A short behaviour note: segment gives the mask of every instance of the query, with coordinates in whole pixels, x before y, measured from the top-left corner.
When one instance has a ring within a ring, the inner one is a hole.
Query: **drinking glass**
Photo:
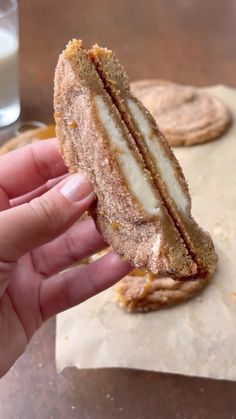
[[[0,127],[4,127],[14,122],[18,117],[20,113],[19,87],[18,86],[18,48],[19,44],[18,27],[18,9],[17,0],[0,0]]]

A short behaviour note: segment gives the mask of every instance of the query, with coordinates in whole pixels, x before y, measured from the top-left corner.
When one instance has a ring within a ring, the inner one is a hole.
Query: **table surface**
[[[157,77],[200,86],[221,83],[236,86],[236,62],[235,44],[236,34],[236,0],[147,0],[143,2],[135,0],[102,0],[98,1],[86,0],[36,0],[32,1],[20,0],[20,53],[22,120],[39,120],[47,123],[53,120],[52,98],[53,90],[53,74],[58,55],[70,38],[81,37],[87,47],[96,42],[112,48],[117,54],[128,71],[131,80]],[[55,328],[55,320],[51,319],[36,333],[24,355],[19,359],[11,370],[0,382],[0,417],[5,419],[42,419],[54,418],[109,419],[114,418],[137,419],[168,418],[225,419],[236,419],[236,383],[132,370],[112,369],[84,371],[69,368],[60,374],[56,373],[54,354]],[[7,129],[0,131],[1,142],[17,128],[15,124]]]

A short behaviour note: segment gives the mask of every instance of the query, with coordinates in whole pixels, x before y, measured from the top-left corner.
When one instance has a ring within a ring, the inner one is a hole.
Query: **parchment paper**
[[[219,258],[217,273],[207,288],[197,297],[188,302],[178,306],[146,314],[127,314],[112,301],[114,291],[110,289],[84,303],[57,316],[56,351],[57,367],[59,371],[68,366],[74,366],[81,368],[124,367],[218,378],[236,380],[236,299],[232,293],[236,291],[236,124],[234,123],[225,136],[213,142],[190,148],[176,148],[175,152],[182,166],[188,181],[192,198],[193,214],[199,224],[211,233]],[[236,119],[236,91],[220,85],[206,89],[222,99],[231,110]]]

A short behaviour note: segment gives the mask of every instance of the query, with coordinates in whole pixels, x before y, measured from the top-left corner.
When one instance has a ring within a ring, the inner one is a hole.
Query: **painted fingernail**
[[[91,198],[93,195],[95,200],[95,195],[93,191],[92,185],[80,174],[75,174],[70,176],[68,180],[64,183],[62,187],[60,187],[60,193],[68,199],[74,202],[78,202],[83,200],[91,195]]]

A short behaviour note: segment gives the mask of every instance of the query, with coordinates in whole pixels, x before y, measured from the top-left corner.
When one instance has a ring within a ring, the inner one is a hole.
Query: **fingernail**
[[[76,202],[81,201],[86,198],[93,195],[95,199],[95,195],[93,191],[92,185],[80,174],[73,174],[75,175],[71,175],[69,179],[64,183],[62,187],[59,188],[61,194],[71,201]]]

